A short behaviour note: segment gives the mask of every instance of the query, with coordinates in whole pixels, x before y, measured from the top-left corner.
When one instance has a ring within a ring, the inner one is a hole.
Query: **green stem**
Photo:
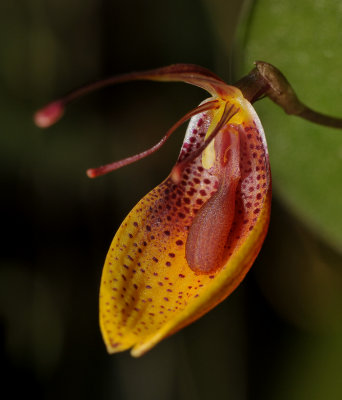
[[[313,110],[302,103],[298,98],[295,92],[283,74],[276,68],[270,64],[265,62],[257,61],[256,66],[250,73],[236,83],[236,85],[242,92],[245,98],[252,103],[266,96],[268,96],[272,101],[278,105],[288,114],[297,116],[317,124],[334,128],[342,129],[342,119],[329,116]]]

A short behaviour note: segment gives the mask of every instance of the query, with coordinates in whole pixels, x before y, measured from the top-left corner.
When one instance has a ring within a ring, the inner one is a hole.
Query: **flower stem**
[[[285,77],[277,68],[270,64],[262,61],[255,62],[256,67],[247,75],[235,84],[242,92],[245,98],[252,103],[267,96],[275,103],[281,107],[287,114],[297,116],[317,124],[334,128],[342,129],[342,119],[329,116],[313,110],[301,102],[290,84]]]

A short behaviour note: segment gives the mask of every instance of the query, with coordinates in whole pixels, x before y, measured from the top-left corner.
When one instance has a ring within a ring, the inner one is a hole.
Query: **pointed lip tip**
[[[130,352],[130,355],[135,358],[138,358],[144,354],[139,352],[138,352],[133,349],[135,348],[132,348]]]
[[[145,349],[140,346],[138,347],[135,346],[131,348],[130,352],[131,356],[135,358],[139,358],[149,351],[151,349],[149,348]]]

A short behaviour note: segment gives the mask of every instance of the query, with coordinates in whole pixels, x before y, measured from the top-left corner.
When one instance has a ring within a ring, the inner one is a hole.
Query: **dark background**
[[[33,126],[32,117],[35,110],[55,98],[84,83],[113,74],[161,66],[179,62],[199,64],[213,70],[231,84],[241,76],[238,66],[244,51],[233,37],[242,9],[241,1],[137,1],[124,2],[99,0],[38,0],[26,1],[12,0],[0,4],[0,103],[1,129],[0,158],[2,239],[1,243],[0,282],[1,389],[5,398],[64,399],[262,399],[339,399],[342,395],[340,379],[342,347],[341,335],[334,322],[341,320],[341,290],[340,255],[317,237],[314,231],[292,214],[275,191],[270,231],[259,257],[242,285],[223,303],[199,321],[163,342],[140,359],[132,359],[128,352],[111,356],[106,353],[98,325],[98,292],[102,266],[108,246],[121,221],[137,201],[168,174],[177,156],[183,132],[176,134],[164,148],[146,160],[95,180],[89,180],[84,173],[86,169],[139,152],[155,143],[175,121],[205,98],[204,91],[182,84],[132,83],[102,90],[71,105],[62,121],[45,132]]]

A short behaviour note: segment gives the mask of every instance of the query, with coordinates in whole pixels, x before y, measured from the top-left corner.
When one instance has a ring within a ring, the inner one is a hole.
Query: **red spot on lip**
[[[180,246],[183,245],[183,241],[182,240],[178,240],[177,239],[176,244]]]
[[[181,278],[185,278],[185,275],[181,274],[179,274],[180,279]]]

